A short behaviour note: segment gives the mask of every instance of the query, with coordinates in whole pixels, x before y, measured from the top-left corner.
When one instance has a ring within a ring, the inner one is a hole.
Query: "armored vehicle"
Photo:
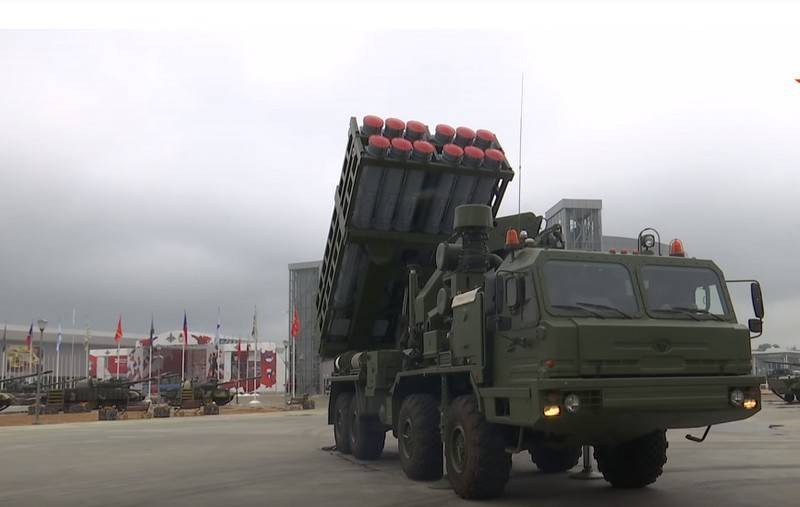
[[[216,406],[224,406],[234,399],[234,395],[230,390],[246,382],[259,379],[261,377],[256,376],[225,382],[219,382],[217,379],[211,378],[205,381],[201,381],[196,379],[186,381],[182,384],[180,389],[169,390],[162,392],[162,396],[168,404],[176,407],[187,408],[196,408],[213,405]]]
[[[141,404],[144,399],[142,392],[131,387],[135,385],[158,379],[154,378],[131,381],[127,381],[119,379],[97,380],[88,378],[75,382],[74,386],[63,389],[53,389],[47,393],[48,406],[61,406],[61,410],[72,411],[79,406],[90,410],[106,408],[115,408],[123,411],[127,410],[133,405]]]
[[[16,400],[14,396],[10,393],[0,391],[0,411],[4,410],[10,406],[16,404]]]
[[[795,401],[800,401],[800,364],[779,362],[766,362],[778,367],[772,370],[767,376],[767,383],[770,390],[777,396],[788,403]]]
[[[0,396],[0,411],[11,405],[29,405],[35,402],[36,396],[36,384],[35,380],[39,373],[24,375],[0,379],[0,392],[3,392]],[[52,372],[50,369],[41,373],[46,375]]]
[[[338,451],[366,460],[380,458],[387,430],[397,437],[403,472],[413,480],[436,480],[445,474],[456,493],[465,499],[500,496],[510,475],[511,453],[527,451],[541,472],[561,472],[576,465],[582,445],[592,445],[602,476],[616,488],[640,488],[657,480],[667,459],[666,429],[706,426],[748,418],[760,409],[759,377],[750,376],[750,333],[761,333],[763,305],[759,284],[750,284],[755,316],[746,326],[738,324],[724,276],[714,261],[685,257],[681,241],[671,242],[669,255],[659,255],[654,234],[639,234],[640,250],[635,255],[564,250],[560,227],[541,228],[541,218],[532,213],[497,218],[498,209],[513,173],[493,133],[438,125],[433,134],[422,123],[366,117],[361,127],[351,118],[344,166],[335,194],[334,210],[324,255],[317,301],[321,356],[334,359],[328,417]]]

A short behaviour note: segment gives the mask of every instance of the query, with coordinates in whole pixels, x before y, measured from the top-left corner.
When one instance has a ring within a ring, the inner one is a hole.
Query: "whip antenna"
[[[523,130],[523,110],[524,88],[524,71],[521,76],[520,95],[520,104],[519,127],[519,143],[518,150],[519,148],[518,161],[518,172],[519,176],[518,183],[518,229],[521,231],[522,222],[521,217],[521,202],[522,180],[522,152]]]

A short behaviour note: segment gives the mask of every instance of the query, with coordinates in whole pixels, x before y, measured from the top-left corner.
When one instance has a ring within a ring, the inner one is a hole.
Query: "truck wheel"
[[[365,460],[377,460],[381,455],[383,451],[385,443],[386,432],[377,417],[373,416],[365,416],[361,414],[357,403],[355,399],[350,402],[349,419],[349,438],[350,450],[355,458]]]
[[[404,399],[399,413],[397,433],[398,439],[398,447],[402,468],[407,477],[414,480],[439,480],[442,476],[442,448],[440,426],[439,402],[433,396],[425,394],[412,394]]]
[[[599,470],[607,481],[614,487],[628,489],[641,488],[656,481],[663,471],[663,466],[667,460],[666,453],[668,444],[664,430],[660,430],[615,446],[604,446],[596,447],[594,454]]]
[[[788,403],[795,401],[795,397],[794,393],[790,392],[788,392],[784,394],[784,400]]]
[[[352,398],[352,394],[348,392],[341,393],[337,396],[334,407],[334,433],[336,450],[344,454],[348,454],[351,452],[350,441],[350,436],[349,415]]]
[[[564,472],[576,466],[581,456],[581,448],[571,447],[562,448],[545,445],[535,446],[530,452],[531,459],[542,473],[551,474]]]
[[[471,395],[464,395],[455,399],[449,407],[445,426],[445,453],[448,478],[455,491],[462,499],[483,499],[496,497],[501,495],[508,480],[511,466],[511,456],[505,450],[505,443],[498,428],[488,423],[478,410],[475,398]]]

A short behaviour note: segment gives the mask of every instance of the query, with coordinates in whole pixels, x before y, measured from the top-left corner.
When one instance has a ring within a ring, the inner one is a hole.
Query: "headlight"
[[[742,390],[738,389],[733,389],[730,393],[730,401],[732,405],[737,406],[742,406],[745,396]]]
[[[546,405],[544,408],[543,412],[545,417],[555,417],[560,415],[561,411],[560,407],[557,405]]]
[[[748,410],[751,410],[757,407],[757,400],[753,399],[745,399],[743,402],[743,407]]]
[[[580,398],[575,394],[568,394],[564,399],[564,406],[567,412],[572,413],[577,412],[580,408]]]

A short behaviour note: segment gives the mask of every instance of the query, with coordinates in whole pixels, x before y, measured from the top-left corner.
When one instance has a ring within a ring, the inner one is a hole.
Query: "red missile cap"
[[[421,122],[413,120],[411,120],[406,123],[406,129],[412,132],[419,134],[423,134],[426,130],[426,126]]]
[[[374,115],[366,115],[363,119],[363,125],[369,127],[376,129],[381,129],[384,123],[382,118]]]
[[[478,129],[476,132],[476,137],[480,138],[482,140],[486,141],[490,143],[494,141],[495,137],[494,133],[488,130],[484,129]]]
[[[504,153],[498,149],[490,148],[485,151],[485,157],[494,161],[504,161],[505,157]]]
[[[451,143],[452,144],[446,144],[443,148],[443,153],[450,157],[455,158],[460,158],[464,152],[462,148],[456,145]]]
[[[449,125],[445,124],[438,124],[435,129],[436,134],[447,137],[452,138],[455,134],[455,129]]]
[[[404,138],[393,138],[391,141],[392,148],[398,150],[398,151],[409,152],[412,150],[412,143]]]
[[[484,158],[484,154],[483,150],[474,146],[466,146],[463,150],[465,156],[475,159],[481,160]]]
[[[456,134],[461,137],[472,140],[475,136],[475,131],[467,127],[458,127],[456,130]]]
[[[405,122],[399,119],[395,118],[387,118],[385,122],[387,128],[394,130],[400,131],[404,130],[405,126]]]
[[[390,146],[390,142],[387,138],[380,135],[370,135],[369,138],[369,145],[379,149],[388,149]]]
[[[430,143],[426,141],[418,140],[413,143],[413,149],[421,153],[429,154],[434,152],[434,146]]]

